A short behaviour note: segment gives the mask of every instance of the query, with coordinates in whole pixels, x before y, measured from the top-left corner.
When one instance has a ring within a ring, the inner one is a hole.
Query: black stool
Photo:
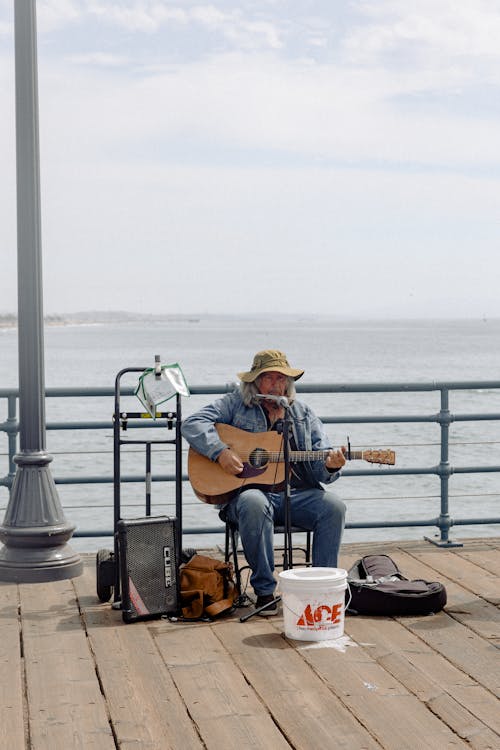
[[[225,517],[224,509],[218,514],[225,523],[225,562],[232,561],[235,578],[235,583],[240,599],[242,595],[241,582],[241,575],[242,571],[249,568],[248,564],[244,565],[240,567],[238,561],[238,529],[236,525],[229,522]],[[306,533],[306,539],[305,547],[293,547],[293,551],[298,551],[303,553],[304,557],[304,563],[307,567],[311,565],[311,552],[312,548],[311,539],[312,531],[294,525],[291,529],[291,533]],[[285,530],[284,526],[274,525],[274,534],[284,534]],[[283,567],[279,563],[276,567]],[[278,547],[277,550],[283,549]]]

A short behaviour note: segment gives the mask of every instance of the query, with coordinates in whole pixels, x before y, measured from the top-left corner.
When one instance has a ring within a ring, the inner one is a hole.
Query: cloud
[[[153,2],[132,2],[127,3],[99,2],[95,0],[90,0],[83,11],[90,17],[94,16],[101,22],[115,25],[137,33],[153,33],[159,31],[162,26],[171,22],[186,23],[189,19],[189,13],[183,8],[175,6],[169,3]]]
[[[72,65],[88,67],[89,66],[100,68],[122,68],[129,65],[131,58],[103,52],[92,52],[87,54],[83,54],[69,55],[67,59]]]
[[[499,52],[492,43],[500,16],[499,3],[417,1],[410,6],[392,0],[340,5],[311,3],[293,16],[286,3],[162,2],[40,2],[39,62],[42,217],[47,312],[102,306],[165,310],[228,309],[245,312],[249,305],[279,309],[275,290],[286,278],[287,292],[302,310],[334,311],[355,301],[358,315],[380,302],[395,310],[445,311],[453,287],[458,315],[488,299],[500,311],[490,291],[498,274],[499,159],[497,88]],[[15,310],[15,208],[14,75],[12,40],[5,37],[0,48],[0,164],[0,213],[5,249],[2,306]],[[216,302],[212,290],[222,288],[227,294]],[[241,258],[252,260],[251,273]],[[260,275],[255,288],[249,278]],[[9,22],[5,11],[0,24]]]
[[[485,2],[481,0],[440,0],[439,4],[431,0],[418,0],[410,5],[394,0],[370,0],[357,6],[363,24],[357,24],[346,34],[343,47],[347,60],[351,63],[366,65],[376,63],[392,67],[395,61],[418,64],[426,68],[436,68],[444,70],[457,66],[462,69],[469,68],[471,61],[474,65],[484,63],[493,64],[497,76],[500,57],[498,41],[500,33],[500,4],[497,0]]]
[[[48,0],[39,3],[39,29],[42,34],[64,29],[67,24],[77,21],[91,23],[96,21],[109,27],[121,28],[137,34],[157,35],[166,31],[179,32],[198,28],[212,34],[216,32],[240,49],[252,50],[258,48],[278,49],[283,46],[279,21],[263,20],[249,10],[245,11],[230,4],[227,10],[212,4],[185,3],[181,6],[172,3],[141,0],[130,2],[102,2],[95,0],[80,2],[73,0]]]
[[[495,168],[500,162],[497,115],[475,117],[473,112],[463,117],[426,107],[425,101],[410,101],[404,79],[378,71],[340,70],[333,66],[280,61],[269,55],[220,55],[205,62],[162,66],[155,74],[127,76],[75,65],[71,67],[43,63],[40,74],[42,120],[51,157],[57,159],[58,150],[67,159],[69,152],[101,155],[110,149],[109,159],[153,158],[166,162],[197,158],[207,161],[258,159],[268,164],[269,159],[287,158],[325,165],[371,163],[395,168],[473,170]],[[120,59],[107,55],[97,57],[98,63],[119,66]],[[48,124],[58,122],[57,130]],[[95,54],[84,59],[96,60]]]
[[[282,309],[281,283],[296,310],[334,313],[338,308],[368,315],[373,308],[397,311],[408,309],[410,291],[414,313],[429,315],[438,307],[444,315],[451,295],[463,301],[448,308],[448,314],[465,314],[488,301],[489,310],[493,309],[492,279],[498,274],[496,232],[491,220],[500,214],[500,197],[495,182],[451,176],[428,177],[367,171],[276,168],[175,167],[129,164],[97,172],[94,165],[82,166],[77,173],[67,172],[59,182],[51,171],[45,174],[44,244],[47,311],[86,308],[96,296],[112,308],[125,304],[132,310],[142,303],[147,311],[203,310],[245,312],[248,308],[275,311]]]
[[[410,7],[393,0],[375,0],[349,5],[351,14],[341,18],[337,8],[328,13],[315,3],[294,14],[279,5],[256,2],[252,4],[141,1],[105,2],[98,0],[46,0],[38,4],[42,21],[40,59],[41,117],[50,158],[71,158],[72,153],[96,159],[153,158],[166,162],[200,158],[203,162],[288,159],[327,166],[371,164],[388,168],[475,170],[493,170],[500,160],[497,135],[499,111],[490,104],[497,100],[496,81],[500,72],[500,49],[493,42],[500,27],[500,4],[471,0],[434,2],[419,0]],[[300,36],[305,39],[310,55],[292,45]],[[65,36],[78,27],[77,43],[69,45]],[[125,49],[117,29],[129,31]],[[51,45],[43,44],[44,34],[51,32]],[[59,22],[59,38],[53,35]],[[203,56],[192,50],[203,49]]]
[[[82,20],[83,14],[82,3],[75,0],[39,0],[36,4],[36,10],[37,30],[41,35],[55,32],[61,29],[66,29]]]

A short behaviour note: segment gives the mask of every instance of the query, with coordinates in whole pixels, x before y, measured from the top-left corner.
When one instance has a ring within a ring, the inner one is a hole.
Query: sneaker
[[[274,616],[278,614],[278,604],[274,601],[275,597],[273,594],[267,595],[257,596],[256,609],[258,609],[264,605],[269,604],[265,609],[257,613],[260,616],[266,617],[270,616]]]

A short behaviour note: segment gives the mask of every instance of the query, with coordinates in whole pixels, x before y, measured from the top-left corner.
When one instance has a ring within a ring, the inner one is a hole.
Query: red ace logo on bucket
[[[329,629],[341,622],[343,607],[342,602],[331,606],[324,604],[319,605],[313,609],[310,603],[306,606],[303,613],[297,621],[296,625],[300,628],[318,630]]]

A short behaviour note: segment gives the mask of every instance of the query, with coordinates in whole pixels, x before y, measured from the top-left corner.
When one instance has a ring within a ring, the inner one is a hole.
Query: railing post
[[[424,538],[438,546],[445,547],[464,546],[460,543],[449,540],[449,530],[452,525],[452,520],[449,514],[449,478],[453,471],[449,461],[449,425],[454,420],[449,410],[449,390],[445,387],[440,388],[441,400],[441,404],[440,411],[438,415],[438,422],[440,426],[440,461],[437,472],[440,478],[441,509],[438,521],[441,536],[439,541],[429,537]]]
[[[8,471],[9,489],[9,494],[11,489],[16,470],[14,459],[14,457],[17,451],[17,412],[16,410],[17,400],[16,396],[12,395],[8,397],[8,414],[6,422],[7,422],[8,440],[8,455],[9,467]]]
[[[13,393],[7,396],[7,418],[4,422],[0,424],[0,430],[7,434],[8,446],[8,473],[4,476],[0,478],[0,486],[6,487],[10,493],[15,473],[15,463],[14,458],[16,453],[18,428],[16,410],[16,397]]]

